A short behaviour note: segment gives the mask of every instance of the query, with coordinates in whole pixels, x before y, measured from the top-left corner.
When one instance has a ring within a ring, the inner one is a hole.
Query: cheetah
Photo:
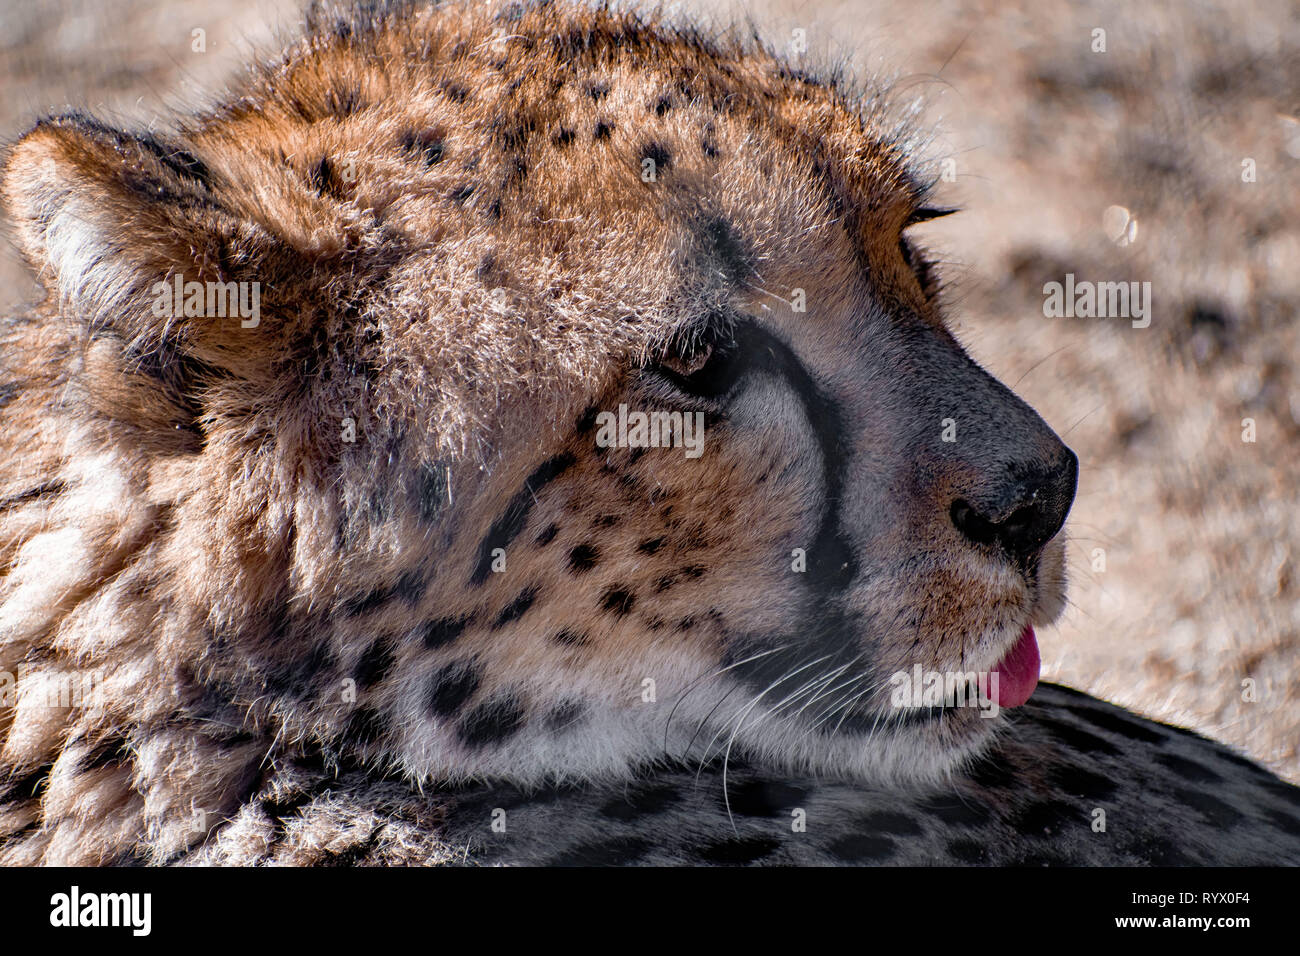
[[[1032,409],[970,359],[947,328],[938,275],[907,229],[941,214],[915,123],[880,93],[794,67],[759,41],[625,10],[556,3],[312,5],[301,35],[208,108],[146,132],[119,129],[77,112],[42,120],[10,149],[2,194],[18,243],[47,290],[45,301],[4,321],[0,398],[0,860],[7,864],[735,864],[740,863],[1171,864],[1300,862],[1300,791],[1223,746],[1039,679],[1035,631],[1061,613],[1065,589],[1063,527],[1075,493],[1078,459]],[[969,698],[909,696],[911,674],[929,690],[936,674]]]

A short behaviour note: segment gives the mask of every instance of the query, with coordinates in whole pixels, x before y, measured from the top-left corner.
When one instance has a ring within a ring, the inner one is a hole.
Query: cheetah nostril
[[[950,512],[953,523],[968,539],[977,544],[992,544],[996,539],[996,530],[993,522],[983,517],[966,501],[959,499],[953,502]]]
[[[950,517],[955,527],[970,541],[979,545],[993,545],[1001,548],[1018,563],[1025,564],[1060,530],[1072,502],[1077,481],[1077,460],[1072,453],[1067,453],[1055,467],[1043,471],[1030,480],[1018,483],[1008,497],[1018,498],[1023,502],[1000,518],[981,511],[979,507],[964,499],[956,499],[950,507]]]
[[[1055,533],[1056,527],[1048,528],[1053,523],[1036,503],[1018,508],[1003,520],[992,520],[984,516],[969,503],[959,499],[951,507],[951,516],[953,523],[961,533],[975,544],[1000,546],[1018,561],[1025,561]]]

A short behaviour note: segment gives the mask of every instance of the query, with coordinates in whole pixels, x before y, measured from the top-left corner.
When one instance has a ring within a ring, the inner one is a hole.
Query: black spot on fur
[[[2,409],[7,405],[19,394],[20,388],[20,383],[15,381],[0,382],[0,409]]]
[[[1187,806],[1197,810],[1213,826],[1221,830],[1233,828],[1241,819],[1241,814],[1234,808],[1222,800],[1201,791],[1187,788],[1178,788],[1173,791],[1173,796]]]
[[[608,95],[611,86],[606,82],[593,82],[588,85],[587,93],[593,101],[599,102]]]
[[[1161,754],[1156,757],[1156,761],[1189,782],[1200,783],[1218,783],[1222,781],[1222,776],[1197,762],[1171,754]]]
[[[593,405],[584,410],[575,423],[575,429],[580,434],[585,434],[595,429],[600,410],[597,406]]]
[[[641,158],[643,162],[647,159],[651,160],[656,171],[668,170],[672,164],[671,154],[665,146],[658,142],[650,142],[641,149]]]
[[[895,843],[887,837],[862,834],[858,834],[838,839],[826,847],[830,853],[843,861],[855,863],[876,862],[889,859],[895,851]]]
[[[613,132],[614,125],[605,121],[599,121],[594,128],[593,133],[594,140],[600,141],[608,140]]]
[[[1096,726],[1127,738],[1147,743],[1161,743],[1166,739],[1164,735],[1143,725],[1135,720],[1116,714],[1085,706],[1066,706],[1069,711]]]
[[[443,718],[448,718],[456,714],[481,685],[482,673],[479,665],[470,661],[460,661],[445,666],[434,672],[430,680],[428,707],[434,715]]]
[[[659,97],[657,101],[653,104],[652,108],[656,115],[661,117],[667,114],[672,108],[673,104],[670,96],[664,95]]]
[[[1219,749],[1218,754],[1219,759],[1229,763],[1245,771],[1262,783],[1274,782],[1273,776],[1267,771],[1251,760],[1225,749]]]
[[[265,797],[259,801],[258,806],[267,817],[277,824],[282,824],[285,819],[298,816],[300,811],[312,801],[313,793],[309,790],[298,790],[281,797]]]
[[[1272,808],[1266,808],[1263,812],[1265,817],[1278,829],[1290,835],[1300,837],[1300,819]]]
[[[335,173],[333,166],[328,157],[323,157],[311,170],[311,181],[314,189],[323,195],[339,200],[343,200],[343,187],[342,182]]]
[[[569,552],[569,569],[575,573],[580,574],[590,570],[598,564],[600,559],[600,550],[594,545],[585,543],[576,546]]]
[[[1266,790],[1289,804],[1300,813],[1300,787],[1293,786],[1281,780],[1271,778],[1261,781],[1261,786]]]
[[[552,523],[544,529],[535,539],[535,544],[539,547],[543,547],[552,542],[558,533],[558,525]]]
[[[44,764],[22,777],[6,782],[0,782],[0,804],[24,801],[36,797],[39,791],[47,785],[49,776],[53,768],[53,764]]]
[[[0,510],[43,498],[61,494],[66,490],[65,482],[56,479],[28,489],[6,498],[0,498]]]
[[[701,140],[701,151],[706,158],[715,159],[719,156],[719,151],[714,143],[707,139]]]
[[[1110,778],[1072,764],[1064,764],[1052,768],[1049,779],[1062,791],[1073,797],[1090,800],[1103,800],[1113,796],[1118,785]]]
[[[965,838],[949,841],[946,848],[947,854],[960,863],[971,864],[981,864],[989,862],[986,848],[980,843],[975,840]]]
[[[536,598],[539,590],[538,586],[529,586],[522,591],[512,602],[502,609],[492,626],[495,630],[521,618],[529,610]]]
[[[456,204],[463,204],[471,197],[475,190],[475,186],[471,184],[467,184],[456,188],[449,195],[449,199]]]
[[[447,646],[456,640],[462,633],[471,619],[470,615],[457,618],[442,618],[429,622],[423,629],[421,633],[421,640],[426,649],[435,649]]]
[[[757,837],[736,838],[713,842],[703,847],[699,852],[700,858],[710,863],[718,865],[747,865],[755,863],[769,856],[781,846],[780,840],[771,837],[755,836]]]
[[[458,736],[469,747],[481,747],[500,743],[518,731],[524,722],[525,714],[522,704],[512,693],[483,702],[468,715],[458,726]]]
[[[655,537],[657,538],[646,539],[640,542],[637,546],[637,550],[643,554],[652,555],[656,553],[662,546],[665,542],[665,537]]]
[[[731,814],[755,817],[765,817],[788,816],[791,810],[805,805],[809,793],[805,788],[780,782],[758,780],[745,782],[730,788],[727,797]],[[719,803],[725,810],[728,805],[719,794]]]
[[[494,135],[498,145],[504,152],[516,152],[524,149],[536,127],[535,122],[531,120],[512,124],[498,123]]]
[[[635,604],[635,595],[623,587],[613,586],[604,591],[601,598],[601,609],[621,617],[629,613]]]
[[[625,789],[601,807],[600,811],[601,815],[611,819],[622,820],[636,820],[662,811],[680,802],[682,795],[678,786],[671,784],[642,783]]]
[[[471,577],[471,585],[481,585],[490,573],[495,549],[504,548],[522,531],[537,494],[543,487],[565,472],[574,462],[574,457],[567,452],[550,458],[541,465],[525,480],[523,488],[513,496],[502,515],[495,521],[480,545],[479,561]]]
[[[583,646],[590,642],[588,636],[584,633],[571,628],[565,628],[551,635],[551,640],[558,645],[569,647]]]
[[[384,637],[375,641],[360,658],[353,670],[352,676],[359,688],[366,689],[383,680],[395,661],[394,650]]]
[[[550,711],[546,718],[547,727],[554,731],[558,731],[566,729],[571,725],[577,722],[584,714],[587,706],[581,701],[573,700],[564,702]]]
[[[1119,750],[1107,741],[1065,722],[1045,717],[1040,719],[1040,723],[1048,728],[1055,737],[1078,753],[1086,755],[1102,754],[1110,756],[1119,755]]]
[[[561,129],[553,139],[554,145],[559,148],[566,148],[572,144],[575,138],[575,133],[571,130],[565,129]]]
[[[401,141],[401,148],[413,158],[420,160],[427,167],[432,167],[443,160],[445,147],[442,137],[435,132],[430,130],[417,131],[412,130],[403,134]]]
[[[102,740],[81,757],[76,767],[76,773],[83,773],[120,763],[129,758],[128,741],[120,735],[114,734]]]
[[[319,678],[337,664],[329,641],[313,641],[289,614],[283,603],[276,603],[262,609],[266,623],[263,641],[259,644],[262,654],[257,654],[252,662],[253,668],[262,679],[264,689],[268,694],[304,699],[315,694]],[[307,628],[314,631],[315,627],[308,622]],[[217,641],[227,640],[223,634]]]
[[[343,610],[349,616],[356,616],[367,613],[395,601],[402,601],[410,604],[416,602],[423,595],[427,582],[423,572],[418,569],[405,573],[394,586],[376,589],[366,594],[355,597],[344,603]]]
[[[459,103],[464,102],[467,98],[470,92],[463,86],[453,82],[447,82],[442,85],[442,90],[445,95],[454,102]]]

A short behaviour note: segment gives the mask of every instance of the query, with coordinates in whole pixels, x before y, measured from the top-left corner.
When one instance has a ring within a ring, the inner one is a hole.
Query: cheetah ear
[[[152,136],[119,131],[81,115],[43,120],[15,145],[3,171],[3,197],[16,228],[19,245],[65,316],[85,324],[92,332],[110,330],[151,366],[172,378],[186,357],[233,368],[247,363],[261,336],[247,334],[261,317],[242,314],[250,310],[226,305],[228,294],[243,287],[227,283],[253,282],[268,258],[283,257],[286,245],[247,216],[235,215],[216,195],[207,166],[192,154]],[[228,317],[197,317],[172,295],[178,275],[183,283],[221,284],[222,309]]]

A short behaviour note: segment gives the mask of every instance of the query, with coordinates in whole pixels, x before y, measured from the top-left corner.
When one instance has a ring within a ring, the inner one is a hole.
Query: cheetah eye
[[[650,369],[679,389],[693,396],[715,398],[722,396],[734,386],[741,370],[740,351],[735,340],[716,342],[705,341],[671,349]]]
[[[684,354],[677,352],[671,352],[664,356],[660,364],[664,368],[683,378],[687,378],[703,369],[712,357],[715,349],[711,343],[704,343],[689,350]]]
[[[921,207],[914,210],[908,217],[903,228],[905,229],[911,226],[952,215],[960,210],[953,208],[929,207]]]

